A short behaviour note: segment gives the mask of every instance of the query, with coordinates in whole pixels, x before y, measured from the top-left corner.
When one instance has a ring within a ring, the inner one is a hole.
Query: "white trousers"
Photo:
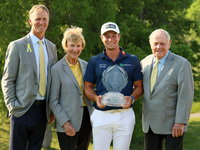
[[[129,150],[130,144],[131,143],[132,135],[135,123],[135,116],[134,112],[132,108],[128,108],[130,109],[113,110],[107,111],[100,111],[95,109],[91,116],[92,127],[93,133],[93,146],[94,150],[109,150],[110,148],[111,141],[113,140],[113,150]]]

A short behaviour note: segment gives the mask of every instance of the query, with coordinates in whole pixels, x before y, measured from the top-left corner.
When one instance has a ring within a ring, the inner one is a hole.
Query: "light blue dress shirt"
[[[158,77],[163,68],[164,64],[169,53],[169,50],[168,53],[165,55],[167,56],[165,56],[161,59],[158,61],[161,63],[158,63],[158,72],[157,77]],[[155,66],[156,62],[156,57],[154,57],[153,60],[153,64],[152,71],[154,66]]]

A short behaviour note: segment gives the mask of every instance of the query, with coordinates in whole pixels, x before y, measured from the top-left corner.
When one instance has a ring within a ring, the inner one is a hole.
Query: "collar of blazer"
[[[66,73],[72,80],[77,87],[80,91],[81,92],[80,88],[76,79],[72,71],[71,70],[71,69],[67,62],[65,58],[65,56],[60,60],[62,61],[63,69]],[[83,77],[85,73],[85,66],[83,64],[81,59],[78,59],[80,66]]]

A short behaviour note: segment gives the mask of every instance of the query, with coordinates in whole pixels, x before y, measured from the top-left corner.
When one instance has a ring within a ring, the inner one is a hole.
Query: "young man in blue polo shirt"
[[[112,22],[108,22],[103,24],[101,28],[101,39],[105,47],[102,53],[99,54],[90,58],[86,71],[84,78],[85,83],[84,90],[85,93],[88,98],[95,102],[94,104],[95,110],[91,116],[91,120],[93,124],[93,144],[94,150],[109,150],[111,141],[113,140],[113,146],[114,150],[129,150],[130,144],[135,123],[135,117],[133,109],[131,108],[134,101],[140,97],[143,93],[142,73],[139,59],[135,55],[131,55],[124,52],[123,48],[119,47],[119,43],[121,35],[118,26]],[[125,96],[126,103],[122,107],[110,106],[106,106],[101,103],[101,99],[104,94],[108,92],[107,87],[105,87],[102,81],[102,77],[103,72],[107,71],[107,67],[117,65],[123,69],[126,73],[128,77],[127,79],[127,83],[124,87],[120,92]],[[96,85],[96,91],[94,91],[94,85]]]

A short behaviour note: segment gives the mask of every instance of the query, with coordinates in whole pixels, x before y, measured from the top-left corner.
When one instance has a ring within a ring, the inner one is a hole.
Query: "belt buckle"
[[[119,109],[114,109],[109,111],[112,113],[121,112],[121,110]]]
[[[129,110],[130,109],[113,109],[108,111],[111,113],[122,112]]]

